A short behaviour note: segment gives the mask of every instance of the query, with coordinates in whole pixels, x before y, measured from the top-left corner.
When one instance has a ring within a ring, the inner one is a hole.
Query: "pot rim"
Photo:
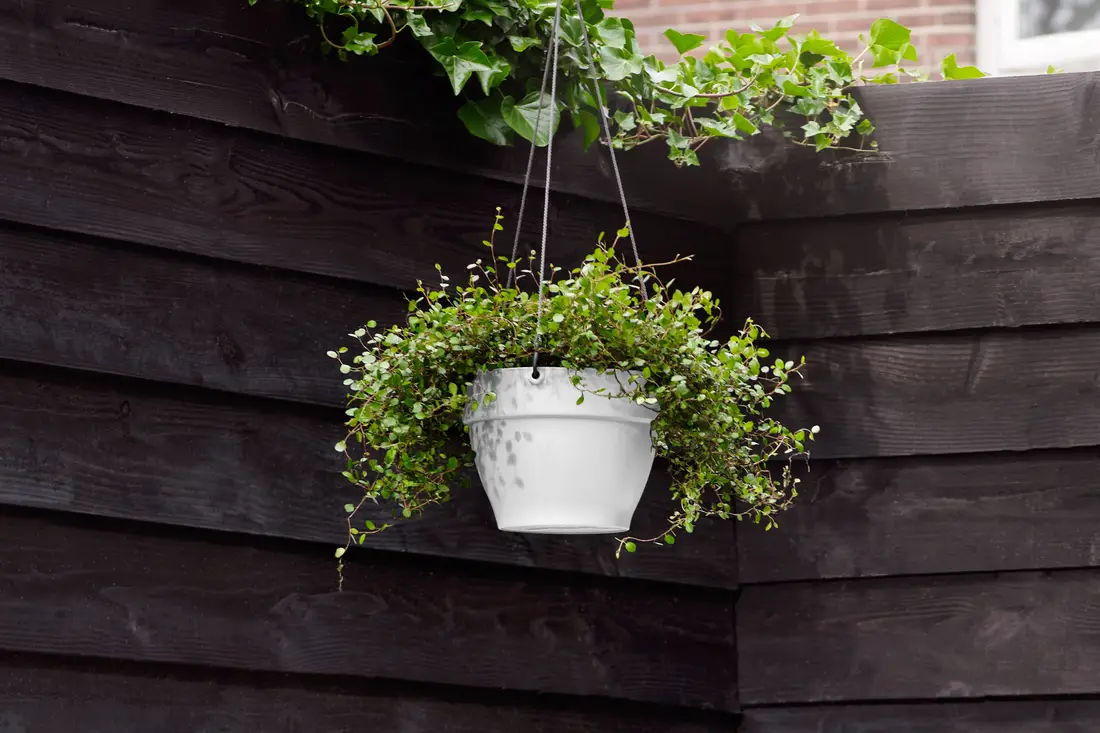
[[[604,397],[609,403],[616,403],[622,407],[615,407],[615,414],[594,415],[582,412],[567,416],[557,412],[537,411],[523,414],[522,418],[546,418],[651,424],[660,412],[660,405],[638,405],[627,394],[617,396],[593,395],[597,399]],[[556,367],[539,367],[540,372],[546,371],[557,375],[566,374],[580,374],[591,372],[598,376],[614,379],[619,374],[639,377],[631,386],[640,389],[645,381],[639,370],[629,370],[615,369],[604,371],[590,367],[576,369]],[[526,378],[521,380],[536,389],[546,381],[542,378],[535,380],[530,376],[532,367],[504,367],[479,371],[472,384],[476,385],[480,378],[487,375],[506,372],[526,374]],[[492,414],[482,410],[472,411],[467,407],[464,411],[462,420],[465,425],[501,419],[515,419],[518,415],[508,417]],[[632,409],[644,409],[647,414],[631,415],[623,414],[619,411]]]

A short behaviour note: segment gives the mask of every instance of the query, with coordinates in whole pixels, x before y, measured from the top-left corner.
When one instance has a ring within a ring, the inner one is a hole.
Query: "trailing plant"
[[[617,97],[612,122],[612,145],[625,149],[664,139],[676,164],[698,165],[698,150],[715,138],[742,140],[767,127],[784,128],[785,118],[797,121],[783,132],[797,143],[820,149],[838,147],[852,137],[860,149],[873,127],[851,92],[861,84],[897,84],[899,77],[924,78],[912,66],[918,59],[908,28],[888,19],[876,20],[862,39],[866,47],[854,57],[814,30],[801,37],[791,33],[797,15],[783,18],[769,28],[754,26],[746,33],[730,30],[703,56],[686,55],[704,46],[705,36],[668,30],[665,35],[681,58],[671,65],[641,51],[631,21],[606,15],[614,0],[579,0],[586,26],[582,27],[575,0],[564,0],[560,30],[560,93],[554,108],[540,90],[543,64],[552,30],[555,4],[552,0],[291,0],[304,6],[319,26],[328,47],[341,55],[372,55],[393,44],[402,34],[414,37],[439,64],[455,94],[466,98],[457,113],[471,134],[497,144],[510,145],[517,135],[542,147],[556,128],[563,113],[568,112],[575,126],[584,130],[585,147],[600,137],[595,81],[603,84]],[[940,64],[945,80],[984,76],[973,66],[959,66],[953,54]],[[588,63],[584,30],[593,45],[595,69]],[[541,109],[543,122],[536,139],[534,122]]]
[[[633,552],[640,541],[674,543],[679,532],[691,532],[702,517],[747,518],[770,525],[797,493],[789,459],[802,454],[818,428],[790,430],[767,413],[775,398],[791,391],[790,379],[799,374],[802,364],[773,357],[758,341],[767,335],[751,321],[725,342],[709,334],[721,316],[719,302],[709,291],[677,291],[657,280],[653,267],[628,266],[601,236],[599,246],[569,273],[553,266],[544,290],[540,366],[635,372],[645,378],[625,399],[660,408],[650,429],[656,453],[668,460],[672,505],[667,528],[653,538],[620,537],[619,551]],[[454,284],[440,271],[440,285],[434,288],[419,283],[405,323],[380,329],[373,321],[353,334],[359,347],[328,352],[338,362],[349,392],[346,438],[334,446],[348,458],[343,476],[363,491],[358,503],[348,505],[349,545],[389,526],[356,521],[356,513],[365,503],[391,502],[406,519],[448,499],[474,464],[462,419],[475,376],[486,369],[530,366],[536,330],[538,291],[531,263],[496,255],[491,237],[484,257],[471,264],[464,283]],[[588,391],[576,376],[577,400],[613,398]],[[638,274],[647,285],[648,298],[639,291]],[[679,256],[658,268],[691,259]],[[493,233],[502,229],[499,209]]]

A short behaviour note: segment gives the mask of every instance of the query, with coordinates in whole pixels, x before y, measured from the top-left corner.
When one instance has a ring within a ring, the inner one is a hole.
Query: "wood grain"
[[[1093,700],[1066,700],[1047,701],[998,701],[967,703],[944,702],[935,704],[905,705],[845,706],[755,709],[745,711],[738,733],[886,733],[1092,733],[1100,728],[1100,704]]]
[[[619,708],[619,712],[579,710],[576,702],[567,698],[540,703],[433,697],[414,686],[361,681],[351,684],[305,677],[279,678],[251,673],[247,675],[213,671],[199,672],[160,665],[125,665],[115,662],[54,666],[19,659],[0,661],[0,729],[14,733],[69,733],[77,720],[83,733],[118,733],[124,731],[255,733],[310,731],[314,733],[346,733],[353,730],[392,730],[404,733],[508,733],[521,730],[536,733],[706,733],[730,730],[730,723],[681,721],[685,714]],[[478,696],[477,691],[465,690],[467,698]]]
[[[1097,445],[1100,430],[1100,328],[1081,326],[1051,329],[1026,329],[812,342],[808,344],[776,343],[770,350],[789,359],[805,354],[807,376],[782,403],[777,414],[793,426],[821,425],[822,432],[810,451],[815,458],[877,457],[1023,450]]]
[[[517,210],[521,192],[518,186],[328,147],[319,146],[35,87],[0,81],[0,106],[11,111],[0,122],[0,219],[231,260],[336,277],[390,287],[412,288],[420,278],[435,283],[435,264],[452,273],[465,273],[465,265],[488,252],[482,243],[491,232],[496,206]],[[706,264],[679,267],[680,278],[711,289],[721,284],[721,264],[733,256],[726,235],[702,225],[650,214],[633,217],[645,261],[660,261],[675,253],[709,253]],[[562,194],[551,199],[549,260],[570,267],[595,247],[600,232],[613,232],[622,225],[621,208]],[[532,215],[524,224],[521,254],[537,246],[540,218]],[[499,255],[511,252],[509,229],[501,234]]]
[[[1092,72],[1062,75],[990,78],[939,84],[902,84],[859,89],[856,94],[863,110],[876,126],[877,153],[830,152],[823,155],[773,136],[754,138],[754,145],[728,144],[712,151],[708,163],[722,172],[721,202],[731,217],[765,220],[1041,202],[1092,199],[1100,195],[1100,180],[1096,175],[1096,136],[1100,128],[1100,116],[1094,96],[1100,76]]]
[[[925,213],[901,212],[888,215],[745,224],[738,230],[739,255],[732,265],[726,308],[737,315],[751,315],[775,338],[821,338],[978,328],[1090,322],[1100,321],[1100,291],[1095,286],[1100,274],[1100,212],[1091,204],[1049,204],[1037,207],[996,207]]]
[[[314,28],[298,9],[269,1],[253,7],[216,0],[149,0],[136,6],[121,0],[26,0],[0,13],[0,77],[255,129],[515,181],[523,174],[523,149],[499,150],[470,137],[453,116],[454,100],[442,79],[431,79],[432,64],[414,44],[342,66],[320,61]],[[709,145],[702,168],[674,170],[654,145],[623,155],[628,192],[638,206],[724,226],[737,221],[1091,198],[1100,195],[1093,157],[1100,118],[1093,103],[1095,74],[1066,74],[859,89],[860,104],[876,125],[880,153],[814,153],[776,136],[757,136],[752,143]],[[557,182],[562,190],[611,201],[615,191],[603,156],[582,154],[576,136],[560,146]]]
[[[6,548],[0,559],[0,649],[260,671],[391,679],[603,697],[731,711],[736,708],[730,595],[723,592],[660,592],[648,585],[573,582],[565,585],[556,574],[496,574],[456,563],[414,563],[377,552],[345,564],[343,593],[336,590],[335,562],[328,547],[315,552],[304,547],[217,541],[210,537],[186,539],[166,531],[144,533],[135,526],[112,523],[113,529],[7,511],[0,516],[0,529]]]
[[[740,526],[737,533],[741,583],[811,579],[1096,566],[1100,563],[1100,457],[1093,448],[1084,450],[864,460],[844,462],[814,462],[803,475],[802,493],[793,508],[779,517],[780,529],[767,532],[756,526]]]
[[[355,488],[343,481],[332,445],[342,434],[341,415],[203,391],[131,381],[100,379],[36,367],[0,364],[0,504],[13,505],[324,543],[326,553],[347,538],[343,503],[356,500]],[[653,547],[615,560],[613,537],[558,537],[498,532],[489,504],[474,475],[474,485],[451,502],[369,538],[366,547],[424,555],[729,588],[737,585],[736,550],[731,522],[710,524],[673,547]],[[671,510],[666,475],[658,468],[653,474],[633,523],[636,531],[656,531]],[[381,506],[362,517],[390,521],[390,509]]]
[[[469,135],[456,117],[457,101],[434,61],[413,41],[404,37],[384,54],[346,64],[322,57],[315,27],[300,9],[272,1],[256,5],[212,0],[150,0],[134,7],[123,0],[36,0],[0,9],[0,77],[314,142],[323,143],[513,182],[521,182],[526,163],[526,143],[503,149]],[[694,190],[667,179],[637,177],[655,164],[672,171],[660,151],[624,156],[626,187],[635,206],[688,217],[706,203]],[[609,161],[602,152],[585,153],[577,135],[555,148],[555,189],[609,202],[618,202]]]
[[[752,586],[743,589],[737,605],[737,630],[741,700],[745,705],[839,701],[902,700],[1092,694],[1100,693],[1100,570],[1067,570],[1042,573],[1027,572]]]
[[[325,352],[356,341],[347,334],[372,318],[385,326],[405,320],[406,298],[397,290],[185,256],[157,250],[0,225],[0,357],[308,403],[342,406],[346,398],[342,375]]]

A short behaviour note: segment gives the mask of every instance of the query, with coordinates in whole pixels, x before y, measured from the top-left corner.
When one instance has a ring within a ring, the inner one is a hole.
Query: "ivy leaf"
[[[536,91],[530,93],[517,103],[511,96],[506,96],[501,104],[501,114],[508,126],[526,140],[531,141],[538,147],[546,146],[551,136],[557,129],[560,119],[560,111],[556,108],[551,108],[548,94],[540,100],[540,93]],[[537,139],[535,139],[535,127],[540,108],[542,110]]]
[[[511,65],[507,60],[500,56],[494,54],[489,58],[490,66],[488,70],[476,72],[483,91],[488,96],[491,90],[500,84],[503,80],[507,78],[511,71]]]
[[[469,21],[479,21],[488,26],[492,26],[494,15],[493,11],[486,9],[480,9],[470,8],[462,12],[461,19]]]
[[[420,13],[410,12],[406,13],[405,22],[411,33],[418,38],[426,38],[432,36],[432,31],[424,17]]]
[[[673,44],[679,54],[683,55],[701,46],[707,38],[703,35],[687,33],[688,34],[681,33],[673,29],[667,29],[664,34],[667,39]]]
[[[909,29],[894,21],[886,18],[879,18],[872,24],[870,32],[870,46],[879,45],[899,52],[902,47],[910,42],[911,34]]]
[[[609,81],[619,81],[629,76],[640,73],[643,69],[643,59],[641,55],[627,49],[618,49],[611,48],[603,50],[600,54],[600,65],[604,68],[605,79]]]
[[[744,104],[738,95],[731,95],[722,98],[719,103],[719,109],[726,111],[743,108]]]
[[[504,119],[501,110],[501,99],[497,96],[475,101],[468,101],[459,109],[458,114],[468,131],[480,138],[497,145],[511,145],[513,141],[513,131]]]
[[[513,50],[520,53],[533,46],[537,46],[541,45],[540,41],[537,37],[514,35],[508,35],[507,38]]]
[[[583,39],[580,22],[579,18],[573,15],[564,15],[560,21],[560,26],[559,30],[561,39],[565,41],[566,44],[575,48],[580,47],[583,43]],[[562,55],[567,55],[567,50],[562,48]],[[599,48],[598,38],[594,41]]]
[[[651,56],[644,59],[644,70],[650,81],[656,84],[666,84],[674,82],[678,79],[678,73],[676,68],[663,68],[663,65],[655,57]]]
[[[477,0],[477,3],[489,9],[494,16],[511,19],[513,16],[511,6],[507,3],[499,0]]]
[[[797,97],[809,97],[813,96],[810,90],[795,83],[789,80],[783,81],[782,89],[785,94]]]
[[[751,121],[736,111],[733,116],[735,127],[750,136],[758,133],[758,127]]]
[[[583,128],[584,142],[584,147],[586,151],[592,143],[599,139],[601,132],[601,124],[595,113],[587,109],[583,109],[574,114],[574,123],[576,127]]]
[[[945,56],[941,64],[942,77],[946,80],[973,79],[985,77],[987,75],[975,66],[959,66],[957,60],[955,53]]]
[[[596,25],[596,33],[599,40],[606,46],[612,48],[622,49],[626,47],[627,39],[627,30],[624,26],[623,21],[619,18],[607,18]]]
[[[714,135],[730,138],[738,138],[736,128],[732,125],[729,118],[716,119],[701,117],[695,117],[694,121],[697,127],[706,131]]]
[[[451,82],[455,95],[459,94],[466,83],[475,72],[490,72],[494,69],[489,59],[481,49],[481,43],[476,41],[469,41],[457,46],[453,38],[447,37],[428,51],[443,66]]]
[[[775,24],[772,29],[766,31],[758,30],[760,36],[773,43],[777,41],[789,31],[793,26],[798,17],[798,13],[779,19]]]
[[[669,146],[675,149],[684,149],[688,147],[690,143],[690,140],[679,133],[675,129],[671,128],[668,131],[668,136],[667,140]]]
[[[808,37],[802,44],[800,51],[803,53],[808,53],[818,55],[825,57],[839,56],[842,52],[833,41],[816,37]]]
[[[614,113],[614,118],[620,129],[625,132],[633,131],[637,127],[634,113],[619,110]]]
[[[901,60],[918,61],[915,47],[910,43],[911,33],[909,29],[889,19],[880,18],[872,24],[869,48],[872,54],[874,66],[878,67],[898,64]]]
[[[378,48],[374,41],[376,34],[367,32],[359,32],[357,27],[353,25],[346,29],[343,35],[343,45],[345,50],[360,55],[372,55],[378,52]]]

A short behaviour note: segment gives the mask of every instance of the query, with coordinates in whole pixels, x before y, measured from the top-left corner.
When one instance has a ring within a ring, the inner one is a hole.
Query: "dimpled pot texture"
[[[627,394],[636,389],[627,371],[600,375],[595,369],[579,372],[587,390],[605,388],[604,395],[585,394],[584,404],[576,404],[581,392],[570,381],[571,370],[558,367],[539,368],[536,380],[530,367],[493,370],[477,375],[469,395],[478,398],[478,409],[464,412],[480,478],[489,498],[500,530],[552,534],[601,534],[627,531],[655,459],[649,428],[657,413],[656,406],[641,406],[626,398],[605,396]],[[486,406],[482,397],[491,391],[497,398]],[[644,380],[636,373],[637,384]]]

